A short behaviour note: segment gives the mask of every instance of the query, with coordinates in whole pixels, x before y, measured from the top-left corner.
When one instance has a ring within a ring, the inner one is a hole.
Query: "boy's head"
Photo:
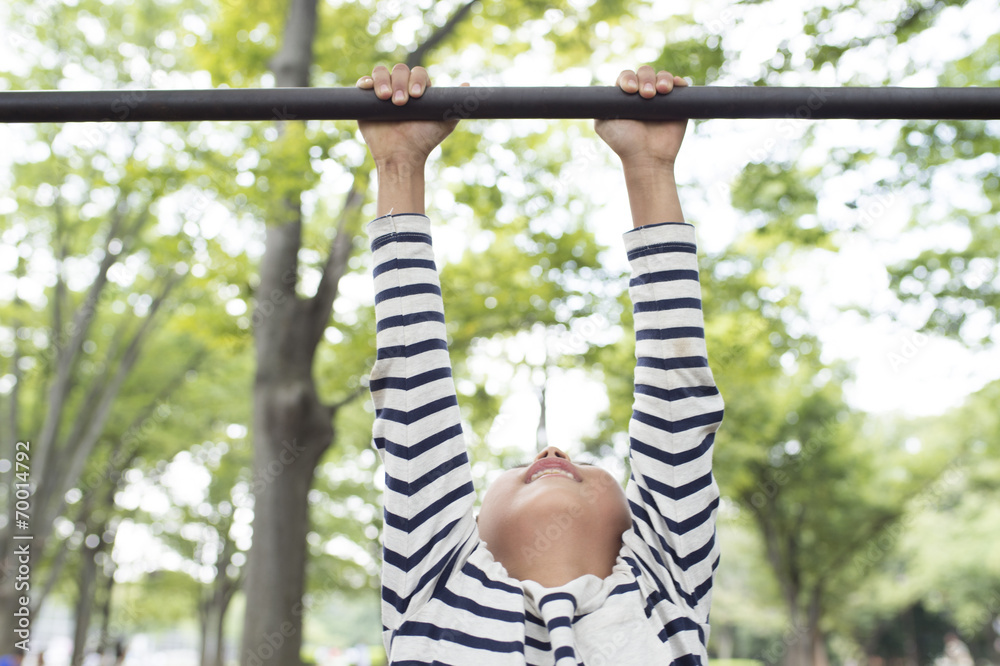
[[[492,483],[484,498],[478,520],[479,534],[494,557],[512,577],[523,580],[529,579],[550,585],[559,585],[587,572],[603,577],[610,575],[622,543],[622,534],[631,527],[631,518],[624,492],[618,482],[606,471],[593,465],[574,464],[566,453],[555,447],[548,447],[537,455],[532,463],[507,470]]]

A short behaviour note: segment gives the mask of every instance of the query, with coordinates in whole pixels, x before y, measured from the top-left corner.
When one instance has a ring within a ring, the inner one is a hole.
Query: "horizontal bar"
[[[433,87],[401,108],[377,99],[373,92],[352,88],[304,88],[76,91],[0,91],[0,123],[74,122],[227,121],[297,120],[326,119],[411,120],[545,118],[625,118],[649,120],[729,118],[882,119],[1000,119],[1000,88],[802,87],[683,87],[650,100],[624,93],[615,87]]]

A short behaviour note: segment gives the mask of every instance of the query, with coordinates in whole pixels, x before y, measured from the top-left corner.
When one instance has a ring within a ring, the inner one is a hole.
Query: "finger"
[[[367,75],[362,77],[357,81],[356,87],[363,89],[369,90],[374,87],[374,80],[371,76]]]
[[[630,70],[623,70],[616,81],[616,85],[625,92],[630,93],[636,93],[639,89],[638,80],[634,71]]]
[[[392,102],[396,105],[404,105],[410,97],[407,88],[410,74],[408,66],[402,63],[397,63],[393,68],[391,72]]]
[[[420,97],[423,93],[430,85],[430,78],[426,69],[421,66],[416,66],[411,71],[409,77],[409,95],[415,98]]]
[[[674,77],[670,72],[661,70],[656,74],[656,89],[658,93],[663,94],[669,93],[673,89],[674,85],[673,81]]]
[[[655,84],[655,71],[650,65],[642,65],[637,71],[639,94],[644,98],[650,98],[654,97],[656,93]]]
[[[375,67],[372,74],[373,82],[373,87],[378,98],[382,100],[386,100],[390,99],[392,93],[391,88],[390,74],[387,68],[383,64]]]
[[[689,82],[685,79],[679,76],[674,76],[673,82],[675,87],[684,87],[689,85]]]

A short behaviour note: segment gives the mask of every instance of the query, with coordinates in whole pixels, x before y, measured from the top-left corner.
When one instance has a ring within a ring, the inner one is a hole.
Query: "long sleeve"
[[[429,219],[421,214],[379,217],[367,226],[372,248],[377,328],[377,359],[369,379],[376,415],[372,436],[385,468],[386,480],[383,541],[382,606],[387,650],[395,629],[429,600],[437,582],[446,573],[454,556],[475,532],[473,505],[475,497],[448,352],[440,285],[431,244]]]
[[[633,533],[626,533],[626,541],[636,544],[637,568],[655,579],[659,597],[689,611],[706,641],[712,579],[718,560],[715,525],[719,494],[712,472],[712,453],[715,433],[723,417],[723,403],[707,361],[694,228],[681,222],[638,227],[624,235],[632,272],[629,288],[635,314],[636,360],[633,415],[629,426],[631,475],[626,491],[633,517]]]

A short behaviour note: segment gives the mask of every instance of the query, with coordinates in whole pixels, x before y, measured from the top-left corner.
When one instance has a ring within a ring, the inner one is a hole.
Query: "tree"
[[[912,663],[921,663],[942,653],[945,633],[954,632],[970,646],[976,658],[996,659],[994,621],[1000,613],[1000,572],[994,563],[998,561],[994,540],[980,538],[985,528],[997,520],[997,418],[992,406],[1000,385],[995,381],[946,414],[896,425],[915,456],[945,450],[951,456],[934,481],[907,498],[903,519],[879,537],[859,561],[866,571],[864,586],[845,600],[845,610],[837,622],[844,634],[851,635],[866,654],[888,658],[906,652]],[[936,630],[925,640],[925,625],[932,625]]]
[[[30,129],[10,199],[2,199],[4,243],[28,244],[11,272],[38,284],[47,257],[67,268],[41,297],[4,297],[2,316],[0,398],[9,421],[0,451],[42,430],[57,347],[69,349],[69,313],[88,303],[76,266],[100,276],[102,256],[111,261],[63,408],[56,467],[83,453],[66,447],[74,422],[101,430],[82,467],[41,487],[60,508],[56,524],[75,523],[70,537],[53,538],[37,572],[48,574],[41,593],[71,594],[54,579],[81,570],[86,540],[102,525],[85,497],[107,489],[87,478],[152,477],[156,464],[202,438],[213,422],[190,401],[189,382],[169,402],[178,407],[145,444],[120,449],[136,458],[114,455],[138,417],[194,358],[185,353],[204,348],[210,364],[224,338],[239,346],[255,328],[261,390],[254,407],[257,454],[252,479],[263,478],[255,535],[269,541],[286,505],[296,551],[309,574],[290,574],[290,595],[304,610],[319,591],[341,587],[372,595],[377,567],[375,489],[357,480],[376,468],[365,452],[368,415],[358,400],[372,351],[358,274],[366,259],[352,255],[368,205],[369,165],[351,123],[299,123],[277,109],[275,123],[168,126]],[[850,590],[869,583],[853,563],[877,578],[897,567],[925,571],[911,590],[932,590],[947,600],[927,611],[946,618],[980,618],[989,607],[992,574],[970,577],[979,588],[946,595],[951,579],[925,574],[941,564],[924,551],[866,559],[871,540],[897,534],[905,492],[918,492],[942,454],[935,446],[914,459],[899,452],[906,428],[882,428],[846,406],[837,388],[850,374],[818,363],[819,344],[796,290],[779,278],[787,262],[836,249],[846,234],[878,235],[887,201],[937,199],[952,173],[967,173],[983,191],[978,203],[918,207],[912,216],[921,228],[967,218],[971,240],[945,250],[929,246],[897,265],[892,282],[903,302],[936,300],[937,314],[911,324],[987,345],[994,314],[996,185],[987,156],[996,152],[994,123],[884,123],[880,132],[900,133],[895,147],[843,146],[837,130],[782,121],[774,142],[747,149],[736,183],[725,172],[694,184],[700,192],[721,184],[751,230],[704,260],[711,358],[729,404],[717,461],[724,492],[743,508],[738,528],[772,563],[776,579],[743,586],[740,593],[770,600],[775,593],[811,634],[793,649],[820,643],[836,652],[845,634],[862,644],[875,630],[845,620],[855,607]],[[757,64],[740,35],[775,3],[740,3],[710,18],[662,14],[661,3],[550,3],[518,2],[258,4],[251,24],[239,3],[112,4],[82,1],[72,6],[14,4],[7,8],[15,45],[34,63],[28,44],[43,45],[47,63],[8,78],[10,86],[56,87],[87,72],[100,72],[102,87],[205,86],[204,69],[214,85],[350,85],[374,63],[412,58],[467,77],[499,78],[525,52],[544,42],[556,69],[597,71],[626,52],[658,51],[657,63],[704,81],[798,85],[832,76],[835,83],[900,84],[921,73],[905,59],[946,13],[961,12],[966,3],[936,1],[877,7],[846,0],[835,7],[805,5],[794,34]],[[466,123],[445,143],[441,168],[433,165],[443,223],[471,249],[443,267],[453,356],[475,461],[506,455],[483,444],[507,391],[483,372],[481,359],[502,350],[491,362],[530,365],[516,347],[531,331],[548,345],[545,377],[586,366],[607,383],[612,403],[593,451],[623,450],[616,434],[628,418],[631,348],[618,328],[630,325],[621,274],[599,268],[602,249],[578,218],[593,212],[574,180],[605,159],[576,145],[592,139],[581,123]],[[165,297],[138,355],[103,418],[82,389],[111,381],[127,344],[165,284],[180,261],[189,271]],[[958,510],[926,513],[925,525],[962,531],[989,513],[989,465],[970,465],[970,485]],[[929,64],[943,83],[993,85],[996,36],[951,64]],[[161,572],[144,583],[178,609],[208,588],[185,574]],[[251,240],[234,251],[197,219],[218,200],[232,209],[225,222]],[[888,469],[899,473],[883,496],[845,494],[830,472],[859,484],[873,484]],[[203,540],[171,541],[192,563],[226,540],[209,524]],[[268,621],[244,632],[252,641],[279,632],[295,605],[278,606]],[[735,652],[766,653],[761,633],[746,638],[733,615]],[[264,220],[270,226],[259,280],[251,245]],[[850,195],[827,185],[846,174],[871,184]],[[880,620],[907,612],[909,597],[869,611]],[[350,557],[331,556],[337,537],[361,544]],[[243,424],[237,388],[229,405],[211,403]],[[826,525],[815,511],[819,491],[837,519]],[[692,123],[692,146],[721,125]],[[120,231],[148,207],[150,217],[131,235]],[[982,399],[963,416],[971,422],[992,408]],[[955,554],[969,572],[964,554],[991,555],[980,543]],[[143,587],[126,581],[113,587],[116,600]],[[94,623],[115,613],[95,598]],[[138,518],[117,505],[109,520]],[[821,552],[824,543],[862,556]],[[223,593],[208,614],[221,617]],[[126,96],[116,113],[140,101]],[[846,571],[829,569],[847,557]],[[255,298],[251,312],[235,312]],[[191,275],[198,262],[208,275]]]
[[[275,193],[260,274],[255,335],[257,355],[253,429],[255,474],[276,467],[282,471],[269,483],[254,489],[254,538],[248,562],[247,603],[241,661],[298,664],[301,641],[306,544],[309,521],[308,497],[316,467],[335,438],[334,416],[343,403],[325,404],[317,393],[313,373],[316,348],[323,338],[354,241],[367,178],[357,173],[354,187],[349,192],[314,296],[303,299],[297,295],[299,251],[302,245],[303,215],[301,201],[303,183],[293,181]],[[309,86],[317,21],[316,0],[291,1],[281,49],[271,63],[276,86]],[[284,126],[280,153],[301,165],[309,150],[299,126]],[[264,303],[272,304],[273,313],[264,313]]]
[[[205,290],[205,266],[227,255],[201,226],[213,203],[184,189],[188,155],[169,147],[169,130],[153,142],[131,125],[79,126],[25,127],[23,140],[36,150],[19,154],[12,173],[16,183],[1,222],[5,246],[17,245],[21,293],[29,282],[39,285],[30,298],[4,293],[0,309],[14,349],[3,349],[4,364],[17,369],[0,396],[10,425],[3,433],[3,451],[18,441],[32,441],[32,610],[35,614],[69,568],[96,576],[102,559],[112,571],[110,536],[119,517],[113,502],[116,482],[148,454],[149,427],[162,426],[168,405],[223,335],[239,330],[234,319],[225,313],[217,296]],[[152,26],[163,26],[174,9],[86,2],[73,5],[10,7],[16,48],[40,48],[45,57],[24,59],[28,70],[7,77],[9,86],[56,88],[82,72],[80,63],[90,63],[113,86],[135,85],[133,78],[165,76],[157,67],[176,62],[173,48],[156,46]],[[100,580],[85,575],[80,578],[77,651],[82,651]],[[13,520],[0,527],[0,554],[8,558]],[[126,113],[136,100],[126,94],[110,113]],[[0,605],[12,603],[11,579],[5,578]],[[100,612],[107,618],[110,592],[101,592]],[[126,54],[133,54],[128,68],[113,65]],[[89,29],[89,39],[78,39],[81,29]],[[176,451],[177,440],[164,447]]]

